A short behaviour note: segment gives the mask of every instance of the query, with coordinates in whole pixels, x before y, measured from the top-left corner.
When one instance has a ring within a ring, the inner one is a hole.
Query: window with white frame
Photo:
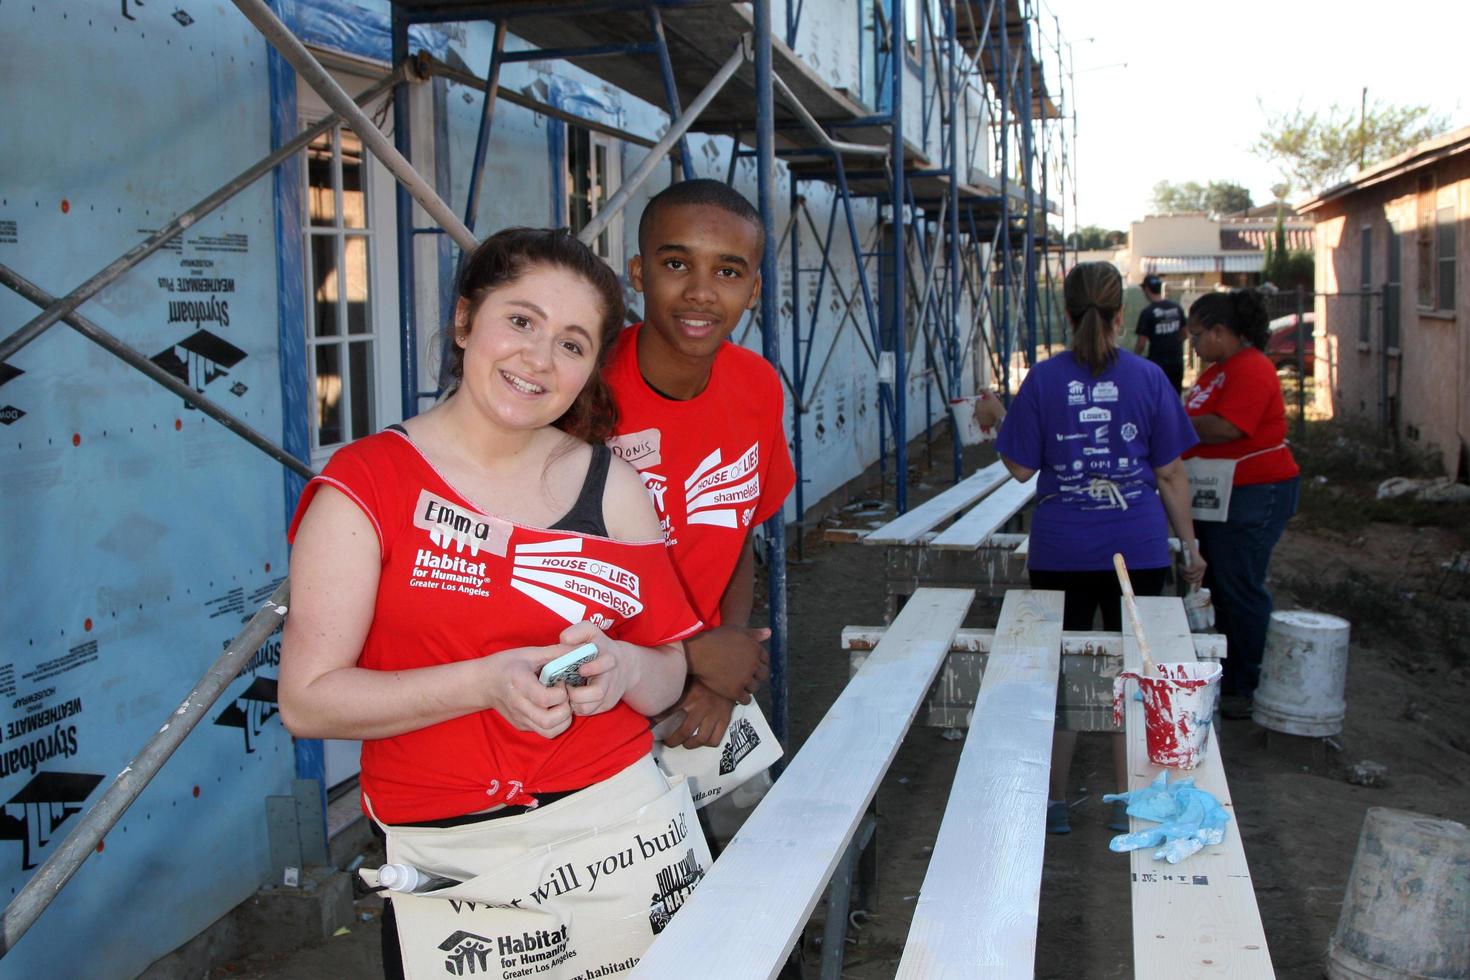
[[[401,418],[398,337],[398,300],[393,179],[350,128],[337,126],[313,140],[303,152],[302,261],[305,292],[305,338],[310,439],[313,463],[321,465],[339,445],[372,433]],[[303,84],[298,86],[299,122],[303,129],[327,115],[329,109]],[[343,71],[333,75],[354,96],[371,84],[371,78]],[[375,120],[383,113],[385,104],[381,99],[366,109]]]
[[[621,143],[610,136],[569,123],[566,128],[566,213],[569,226],[574,233],[580,232],[604,207],[621,182]],[[619,213],[590,244],[593,250],[615,270],[621,270],[623,255],[623,216]]]
[[[1456,266],[1457,262],[1457,231],[1456,186],[1438,187],[1434,174],[1424,174],[1419,178],[1417,201],[1418,291],[1418,306],[1425,310],[1451,312],[1455,307]]]
[[[328,449],[372,433],[377,427],[375,352],[369,243],[373,231],[368,222],[368,189],[365,182],[363,147],[357,136],[345,127],[337,127],[313,140],[307,149],[304,246],[307,281],[307,331],[308,367],[313,405],[311,430],[313,450]]]

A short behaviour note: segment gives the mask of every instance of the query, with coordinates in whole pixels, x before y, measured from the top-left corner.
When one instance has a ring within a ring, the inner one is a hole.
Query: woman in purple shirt
[[[1120,274],[1109,263],[1081,263],[1064,280],[1064,303],[1072,330],[1071,350],[1034,365],[1022,384],[999,432],[997,448],[1009,472],[1019,481],[1039,473],[1027,564],[1031,588],[1065,592],[1064,631],[1090,631],[1100,610],[1105,631],[1121,631],[1121,594],[1111,556],[1123,554],[1137,595],[1160,595],[1170,564],[1168,525],[1191,549],[1192,562],[1183,577],[1196,584],[1205,574],[1191,519],[1187,476],[1180,455],[1199,441],[1173,386],[1158,366],[1117,346],[1124,292]],[[1076,733],[1058,731],[1053,747],[1047,830],[1061,834],[1069,831],[1065,793]],[[1122,739],[1114,743],[1118,771],[1122,773]],[[1119,791],[1128,789],[1120,775]]]

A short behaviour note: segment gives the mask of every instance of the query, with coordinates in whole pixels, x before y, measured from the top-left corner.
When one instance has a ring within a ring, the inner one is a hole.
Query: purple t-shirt
[[[1045,360],[1030,370],[1003,422],[996,446],[1002,457],[1038,472],[1037,505],[1033,516],[1028,560],[1030,568],[1046,571],[1111,570],[1113,553],[1120,551],[1131,568],[1161,568],[1169,564],[1167,519],[1158,495],[1154,470],[1171,462],[1199,441],[1175,389],[1158,365],[1121,349],[1115,362],[1096,378],[1068,351]]]

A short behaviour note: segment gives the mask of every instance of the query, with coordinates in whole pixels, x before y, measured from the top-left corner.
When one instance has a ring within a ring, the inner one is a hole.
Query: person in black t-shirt
[[[1178,304],[1163,298],[1163,282],[1159,276],[1151,274],[1142,279],[1142,289],[1149,302],[1139,316],[1136,328],[1137,340],[1135,352],[1142,356],[1147,351],[1147,359],[1159,365],[1176,389],[1182,392],[1184,359],[1183,330],[1185,319],[1184,311]]]

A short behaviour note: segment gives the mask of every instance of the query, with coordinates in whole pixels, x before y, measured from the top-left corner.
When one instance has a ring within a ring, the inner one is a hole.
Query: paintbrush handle
[[[1139,647],[1144,675],[1149,676],[1157,673],[1152,660],[1149,647],[1137,609],[1130,577],[1123,556],[1119,553],[1114,553],[1114,566],[1121,588],[1123,600]]]

